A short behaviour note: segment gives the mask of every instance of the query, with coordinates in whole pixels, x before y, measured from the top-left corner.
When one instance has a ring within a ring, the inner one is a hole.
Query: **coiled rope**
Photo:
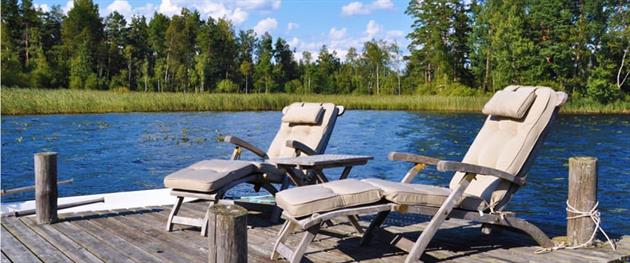
[[[560,249],[576,249],[580,248],[585,247],[591,243],[595,239],[598,229],[603,234],[613,250],[616,251],[616,246],[614,242],[609,237],[606,233],[601,226],[601,215],[597,208],[600,202],[596,202],[592,209],[588,211],[581,211],[570,205],[567,199],[566,204],[566,211],[574,214],[574,216],[568,216],[567,219],[575,219],[585,217],[589,217],[595,223],[595,227],[593,232],[589,240],[581,244],[573,246],[566,246],[564,242],[562,242],[550,248],[544,248],[540,249],[535,252],[537,254],[544,253]]]

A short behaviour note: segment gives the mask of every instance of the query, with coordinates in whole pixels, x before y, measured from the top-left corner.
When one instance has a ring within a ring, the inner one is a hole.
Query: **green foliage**
[[[229,93],[233,93],[237,91],[238,89],[238,85],[232,81],[228,79],[223,79],[225,80],[221,80],[217,85],[217,90],[218,92]]]
[[[284,88],[285,92],[290,93],[305,94],[306,92],[303,87],[302,82],[298,79],[294,79],[285,83]]]
[[[594,68],[588,80],[587,89],[587,94],[589,97],[602,103],[608,103],[617,99],[621,97],[621,92],[618,86],[611,82],[612,77],[610,73],[612,66],[611,64],[605,64],[605,65]]]

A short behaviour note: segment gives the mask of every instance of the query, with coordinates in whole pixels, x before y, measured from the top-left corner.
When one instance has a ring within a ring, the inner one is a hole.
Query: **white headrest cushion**
[[[536,96],[534,87],[522,87],[510,86],[495,93],[491,99],[486,103],[482,110],[483,114],[497,116],[519,119],[523,117],[534,101]]]
[[[321,106],[309,105],[293,105],[287,109],[282,118],[282,122],[286,122],[292,124],[307,124],[314,125],[319,123],[323,115],[324,110]]]

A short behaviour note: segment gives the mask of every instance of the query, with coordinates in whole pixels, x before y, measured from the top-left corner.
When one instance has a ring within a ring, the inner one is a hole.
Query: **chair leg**
[[[358,216],[354,215],[349,215],[351,216],[347,216],[348,219],[353,226],[357,231],[358,233],[363,234],[364,232],[364,231],[360,224],[359,225],[359,220]]]
[[[405,263],[417,262],[423,253],[440,226],[446,219],[463,195],[471,180],[475,179],[475,174],[467,173],[460,181],[456,189],[452,191],[433,217],[428,225],[422,232],[420,236],[414,244],[405,261]]]
[[[320,228],[319,224],[316,225],[306,230],[303,237],[293,253],[293,254],[290,260],[291,263],[295,263],[300,262],[308,246],[314,239],[316,235]]]
[[[172,222],[174,217],[178,212],[183,202],[184,197],[182,197],[178,196],[176,201],[171,211],[167,220],[166,231],[168,232],[172,231],[173,224]]]
[[[200,233],[201,236],[207,236],[208,222],[210,215],[210,211],[209,211],[212,206],[220,201],[220,200],[218,197],[216,200],[210,201],[203,220]]]
[[[270,223],[276,224],[280,222],[282,213],[282,209],[276,205],[272,208],[270,219]],[[280,190],[270,194],[275,195],[276,193],[283,190],[287,189],[289,185],[289,180],[288,176],[284,176],[281,186]]]
[[[292,232],[296,225],[296,224],[289,220],[287,220],[283,225],[276,241],[274,245],[271,257],[272,260],[276,260],[278,258],[279,254],[277,250],[280,243],[284,242]]]
[[[360,246],[365,246],[369,244],[371,241],[374,235],[374,231],[376,231],[383,223],[390,212],[391,211],[383,211],[378,213],[375,219],[374,219],[366,230],[360,242]]]

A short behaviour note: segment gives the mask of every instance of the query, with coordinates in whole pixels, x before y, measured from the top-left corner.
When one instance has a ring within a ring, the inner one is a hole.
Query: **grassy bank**
[[[350,109],[393,110],[428,111],[471,112],[479,112],[488,97],[457,97],[405,95],[401,96],[367,96],[345,95],[303,95],[281,94],[194,94],[172,93],[148,93],[136,92],[120,93],[105,91],[59,90],[24,89],[2,88],[1,95],[1,114],[6,115],[72,113],[140,112],[199,111],[239,111],[278,110],[294,101],[308,101],[331,102],[345,106]],[[566,113],[630,113],[630,101],[618,102],[604,105],[584,100],[571,100],[562,110]]]

